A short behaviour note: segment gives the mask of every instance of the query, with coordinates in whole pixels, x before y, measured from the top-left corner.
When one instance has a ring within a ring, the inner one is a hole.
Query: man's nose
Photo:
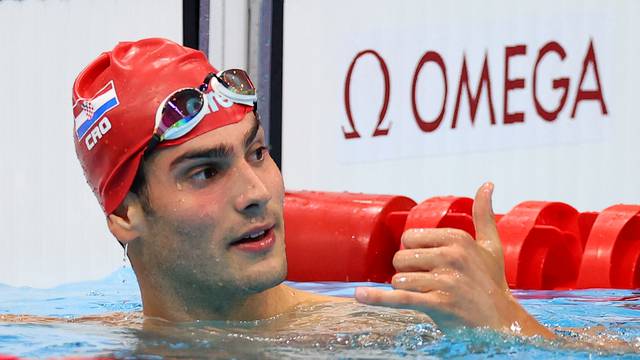
[[[238,173],[236,178],[238,189],[238,194],[235,201],[235,206],[238,211],[250,217],[261,216],[264,209],[272,197],[265,183],[256,168],[243,161],[237,168]]]

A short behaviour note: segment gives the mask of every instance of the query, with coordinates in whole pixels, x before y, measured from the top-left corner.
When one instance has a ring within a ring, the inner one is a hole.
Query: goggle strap
[[[225,88],[229,89],[231,88],[230,84],[226,82],[223,78],[223,77],[217,75],[213,73],[212,74]]]
[[[199,88],[203,93],[208,89],[210,82],[214,76],[215,77],[217,78],[216,74],[212,72],[207,75],[203,83],[203,84],[200,85]]]
[[[162,140],[161,136],[157,135],[159,134],[154,134],[147,147],[144,153],[147,154],[152,152],[155,148]]]

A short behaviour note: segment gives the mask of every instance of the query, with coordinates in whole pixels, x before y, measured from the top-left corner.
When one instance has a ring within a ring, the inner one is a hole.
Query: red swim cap
[[[198,87],[209,73],[216,72],[203,53],[180,45],[165,39],[154,38],[131,42],[120,42],[112,51],[103,53],[83,70],[76,79],[73,87],[74,135],[75,148],[88,182],[106,214],[111,214],[122,202],[130,189],[147,145],[154,134],[155,115],[160,103],[177,90],[183,88]],[[161,147],[178,145],[204,133],[242,120],[253,107],[237,104],[228,107],[220,106],[218,111],[211,112],[192,130],[181,138],[161,143]]]

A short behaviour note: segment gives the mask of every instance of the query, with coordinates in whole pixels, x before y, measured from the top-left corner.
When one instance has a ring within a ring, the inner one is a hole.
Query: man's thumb
[[[492,207],[492,195],[494,186],[491,182],[487,182],[480,187],[477,192],[474,200],[472,212],[476,235],[476,241],[495,256],[502,258],[502,248],[496,224]]]

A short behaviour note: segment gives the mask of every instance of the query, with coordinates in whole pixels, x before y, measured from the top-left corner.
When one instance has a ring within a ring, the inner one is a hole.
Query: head
[[[204,117],[185,133],[169,140],[158,137],[157,114],[161,114],[167,99],[181,89],[199,87],[210,73],[218,73],[201,53],[163,39],[148,39],[133,43],[120,43],[112,51],[102,54],[79,75],[74,85],[74,101],[76,116],[75,144],[86,177],[107,216],[109,229],[122,244],[128,244],[129,254],[145,298],[145,287],[152,290],[180,293],[194,301],[205,301],[221,294],[240,295],[259,292],[279,284],[287,274],[284,249],[283,206],[284,192],[281,173],[269,155],[263,130],[251,106],[234,102],[211,86],[204,90]]]

